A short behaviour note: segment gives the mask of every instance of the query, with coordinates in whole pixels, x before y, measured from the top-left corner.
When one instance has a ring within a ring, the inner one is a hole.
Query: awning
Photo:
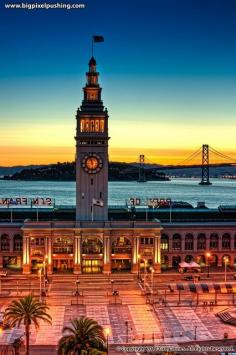
[[[221,283],[217,284],[209,283],[210,284],[204,283],[177,283],[175,284],[173,283],[168,285],[170,291],[178,291],[189,293],[187,292],[196,293],[236,293],[236,283]]]

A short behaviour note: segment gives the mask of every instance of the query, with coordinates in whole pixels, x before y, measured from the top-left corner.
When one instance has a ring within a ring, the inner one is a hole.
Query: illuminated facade
[[[104,108],[101,98],[101,89],[98,83],[98,76],[95,59],[91,58],[87,74],[87,82],[84,88],[84,98],[76,116],[77,123],[76,142],[76,216],[69,221],[62,218],[37,222],[25,219],[30,217],[25,214],[18,222],[8,223],[1,218],[0,227],[0,268],[21,269],[25,275],[35,271],[41,267],[46,267],[48,275],[55,272],[72,272],[76,274],[83,273],[87,274],[100,273],[126,272],[137,273],[142,268],[152,266],[154,272],[159,273],[161,268],[176,267],[180,261],[193,259],[206,265],[205,254],[208,250],[211,254],[210,263],[221,266],[223,258],[227,256],[231,266],[236,264],[236,222],[204,223],[200,222],[193,224],[187,223],[176,223],[162,224],[153,217],[151,221],[135,220],[120,220],[116,215],[108,217],[108,111]]]

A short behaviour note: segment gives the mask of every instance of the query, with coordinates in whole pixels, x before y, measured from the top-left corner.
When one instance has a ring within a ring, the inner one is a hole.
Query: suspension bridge
[[[173,165],[168,165],[158,166],[157,171],[164,170],[187,168],[201,168],[201,178],[200,185],[211,185],[210,178],[210,168],[213,167],[236,166],[236,159],[218,151],[207,144],[204,144],[186,158],[178,163]],[[139,157],[139,182],[145,182],[146,178],[145,173],[146,169],[152,168],[158,165],[150,160],[142,154]],[[213,157],[217,158],[215,162],[213,162]]]

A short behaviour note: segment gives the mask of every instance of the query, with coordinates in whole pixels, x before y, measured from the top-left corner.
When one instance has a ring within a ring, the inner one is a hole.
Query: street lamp
[[[207,276],[209,279],[210,275],[210,268],[209,259],[211,255],[208,251],[206,254],[207,259],[207,263],[208,271]]]
[[[112,294],[115,298],[115,305],[116,303],[116,298],[119,294],[119,291],[118,290],[114,290]]]
[[[109,354],[109,340],[110,328],[106,327],[108,328],[105,328],[106,343],[107,349],[107,355]]]
[[[77,306],[78,304],[78,298],[80,294],[79,291],[79,286],[80,282],[77,278],[76,283],[76,290],[75,294],[77,298]]]
[[[147,269],[146,268],[147,264],[147,260],[145,258],[144,261],[144,290],[146,293],[146,283]]]
[[[114,284],[114,280],[113,279],[110,281],[111,285],[111,292],[113,292]]]
[[[154,296],[154,271],[153,267],[150,268],[151,274],[151,286],[152,300],[153,302]]]
[[[39,286],[40,296],[39,299],[41,303],[42,301],[42,286],[41,281],[42,273],[42,269],[40,268],[38,272],[39,276]]]
[[[194,334],[194,340],[197,340],[197,325],[195,325]]]
[[[128,343],[129,337],[129,326],[128,321],[125,321],[126,331],[126,343]]]
[[[138,259],[138,281],[140,278],[140,257],[141,257],[139,253],[137,257]]]
[[[229,261],[229,258],[225,256],[223,259],[224,259],[225,268],[224,277],[226,283],[227,280],[227,265]]]

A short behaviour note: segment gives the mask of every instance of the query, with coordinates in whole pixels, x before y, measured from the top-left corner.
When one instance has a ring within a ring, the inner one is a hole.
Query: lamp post
[[[111,285],[111,292],[113,292],[114,284],[114,280],[113,279],[110,281]]]
[[[225,256],[224,259],[225,268],[224,277],[225,282],[227,282],[227,265],[229,261],[228,257]]]
[[[209,279],[210,275],[210,268],[209,259],[211,255],[208,251],[206,254],[207,260],[207,268],[208,266],[207,276]]]
[[[147,269],[146,270],[147,261],[148,260],[144,259],[144,290],[146,293],[146,283]]]
[[[115,306],[116,304],[116,299],[119,294],[119,291],[118,290],[114,290],[112,294],[115,298]]]
[[[152,300],[153,302],[154,296],[154,270],[151,266],[150,271],[151,269],[151,286]]]
[[[79,293],[79,286],[80,282],[77,278],[76,283],[76,290],[77,304],[78,306],[78,298],[80,294]]]
[[[194,334],[194,340],[197,340],[197,325],[195,325]]]
[[[139,253],[137,257],[138,259],[138,281],[140,278],[140,255]]]
[[[107,355],[109,354],[109,340],[110,328],[105,328],[106,343],[107,349]]]
[[[129,337],[129,326],[128,321],[125,321],[126,331],[126,343],[128,343]]]
[[[40,268],[38,272],[39,274],[39,293],[40,291],[39,301],[42,302],[42,286],[41,281],[42,273],[42,269]]]

